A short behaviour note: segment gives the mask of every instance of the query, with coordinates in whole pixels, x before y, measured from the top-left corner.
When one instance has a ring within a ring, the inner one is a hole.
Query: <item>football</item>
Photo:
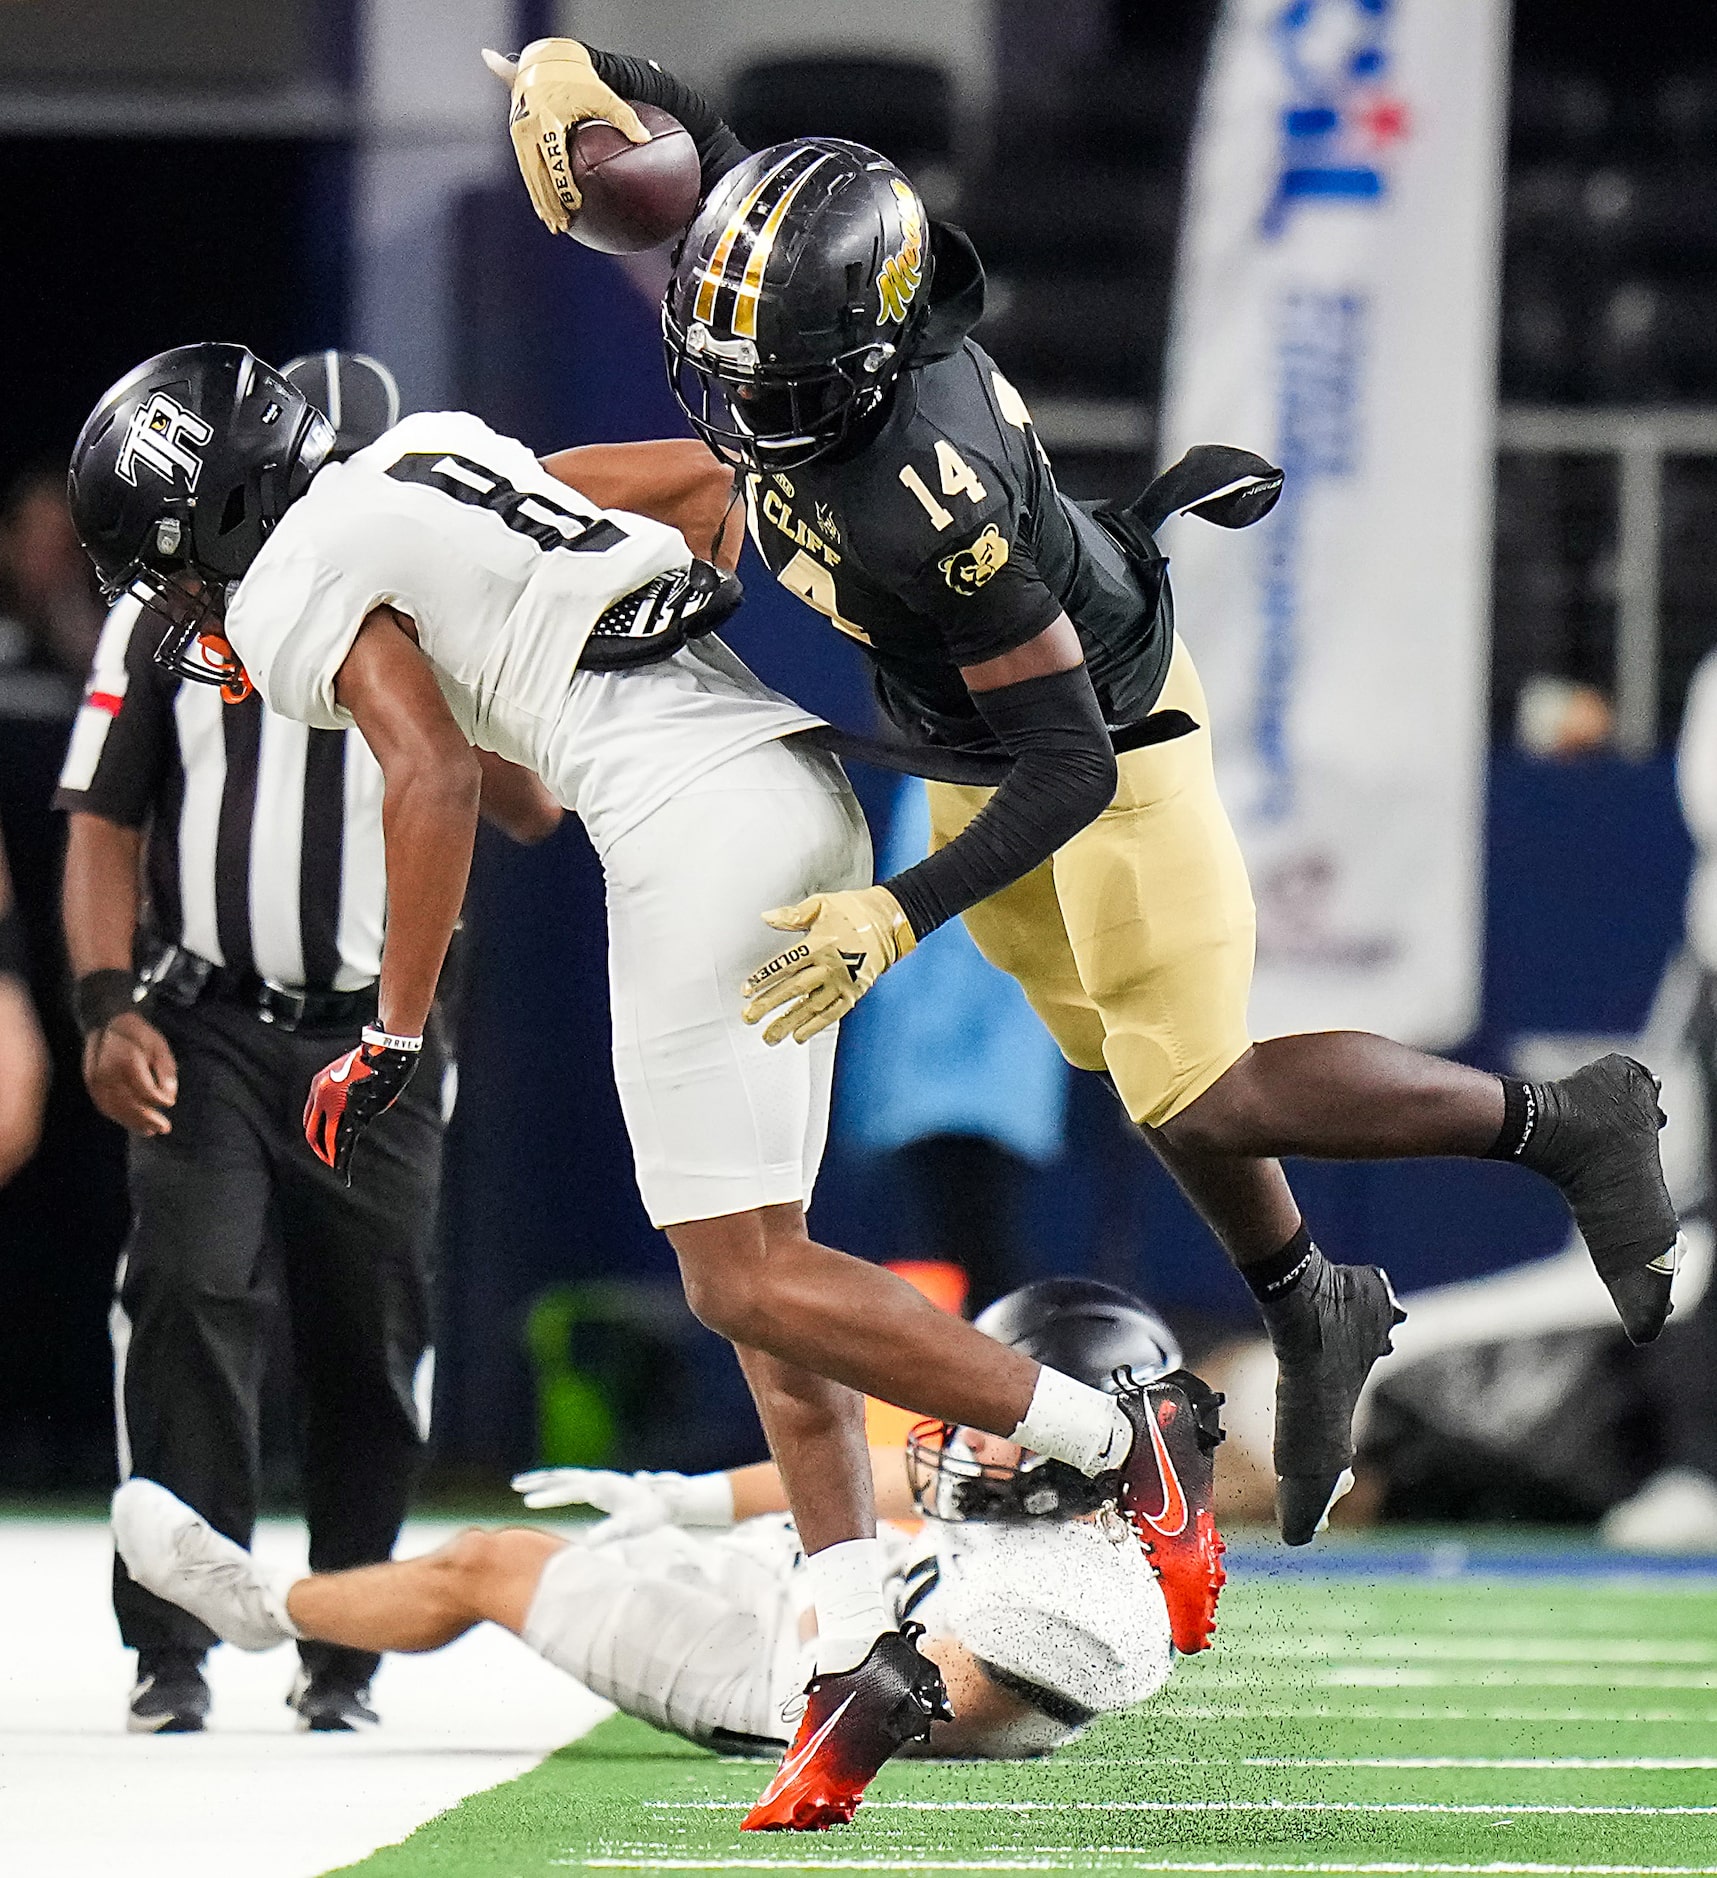
[[[609,254],[630,254],[650,249],[678,236],[694,215],[700,191],[699,158],[694,139],[674,117],[651,104],[637,104],[634,108],[652,136],[649,144],[632,144],[621,131],[601,119],[578,125],[571,137],[571,171],[582,196],[582,206],[570,225],[570,234],[585,245]]]

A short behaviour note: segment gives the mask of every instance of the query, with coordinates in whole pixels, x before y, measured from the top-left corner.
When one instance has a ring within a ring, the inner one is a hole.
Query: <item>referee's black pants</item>
[[[312,1570],[338,1570],[389,1557],[424,1460],[428,1407],[415,1393],[431,1336],[430,1279],[440,1168],[442,1055],[431,1040],[409,1089],[357,1145],[349,1189],[309,1151],[301,1116],[311,1076],[355,1040],[347,1031],[281,1030],[241,1005],[212,1000],[151,1012],[178,1056],[178,1098],[168,1136],[130,1140],[131,1229],[120,1262],[112,1320],[121,1471],[159,1481],[239,1544],[249,1545],[258,1497],[260,1402],[274,1307],[286,1306],[302,1413],[301,1471]],[[208,1648],[216,1639],[199,1620],[136,1585],[116,1559],[113,1600],[126,1646]],[[377,1657],[308,1642],[299,1647],[307,1667],[367,1681]]]

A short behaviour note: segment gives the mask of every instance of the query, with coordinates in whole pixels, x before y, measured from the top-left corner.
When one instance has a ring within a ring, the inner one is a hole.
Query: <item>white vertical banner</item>
[[[1358,1026],[1432,1048],[1458,1042],[1476,1023],[1481,973],[1483,832],[1499,242],[1508,33],[1508,0],[1228,0],[1216,35],[1191,158],[1163,415],[1164,462],[1201,440],[1242,445],[1273,457],[1288,477],[1275,513],[1238,535],[1187,518],[1166,529],[1180,628],[1206,682],[1223,794],[1247,856],[1260,914],[1254,1033]]]

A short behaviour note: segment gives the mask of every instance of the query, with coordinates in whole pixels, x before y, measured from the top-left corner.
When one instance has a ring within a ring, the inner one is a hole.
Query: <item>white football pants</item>
[[[826,1140],[837,1032],[833,1027],[805,1045],[789,1042],[773,1048],[741,1016],[743,980],[788,943],[792,938],[765,925],[761,913],[817,893],[870,884],[873,858],[862,812],[836,761],[799,743],[775,741],[755,748],[692,781],[605,851],[614,1073],[645,1208],[657,1228],[788,1202],[809,1203]]]
[[[571,1543],[548,1560],[521,1634],[528,1647],[628,1714],[707,1746],[784,1745],[790,1733],[780,1709],[804,1684],[806,1655],[799,1638],[801,1616],[810,1608],[805,1574],[793,1571],[799,1548],[791,1521],[785,1518],[753,1520],[729,1535],[692,1534],[670,1527],[602,1547]]]

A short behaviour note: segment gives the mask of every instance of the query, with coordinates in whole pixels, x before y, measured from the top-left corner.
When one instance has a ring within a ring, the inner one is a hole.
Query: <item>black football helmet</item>
[[[902,173],[876,152],[843,140],[809,137],[771,146],[730,172],[706,200],[682,241],[663,306],[664,344],[673,391],[697,433],[724,459],[754,469],[781,470],[808,462],[837,447],[882,401],[905,362],[908,341],[925,314],[932,270],[928,219],[920,198]]]
[[[327,416],[337,435],[329,459],[340,462],[371,444],[400,420],[401,400],[397,380],[385,364],[366,354],[330,348],[296,357],[281,367],[281,374]]]
[[[110,601],[130,592],[167,623],[154,657],[181,678],[220,686],[231,702],[249,694],[249,682],[221,631],[228,587],[242,578],[271,530],[330,454],[334,428],[297,387],[240,345],[208,343],[175,348],[146,361],[109,390],[86,421],[71,456],[68,495],[73,520]]]
[[[1181,1349],[1172,1331],[1142,1300],[1116,1286],[1081,1278],[1051,1278],[1026,1285],[993,1302],[974,1321],[974,1327],[1087,1385],[1115,1393],[1123,1386],[1150,1381],[1182,1366]],[[917,1425],[908,1438],[907,1465],[915,1504],[924,1516],[944,1520],[1008,1521],[1073,1518],[1093,1512],[1114,1494],[1065,1463],[1030,1454],[1013,1467],[978,1462],[953,1426],[928,1420]]]

